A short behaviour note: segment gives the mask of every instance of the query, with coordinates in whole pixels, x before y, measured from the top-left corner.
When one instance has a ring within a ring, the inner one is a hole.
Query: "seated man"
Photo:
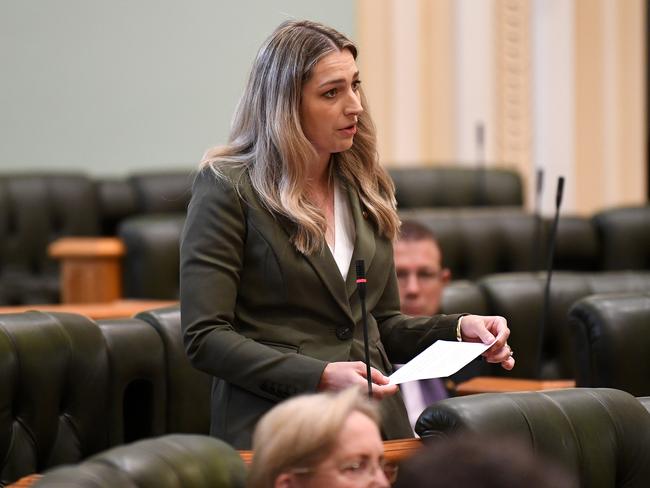
[[[401,227],[399,239],[394,246],[394,259],[399,288],[401,311],[406,314],[416,316],[422,315],[431,316],[439,313],[443,290],[451,278],[451,271],[443,266],[442,253],[434,234],[426,227],[414,221],[404,221]],[[400,386],[412,426],[425,407],[438,400],[448,397],[448,393],[441,378],[417,382],[405,383]]]

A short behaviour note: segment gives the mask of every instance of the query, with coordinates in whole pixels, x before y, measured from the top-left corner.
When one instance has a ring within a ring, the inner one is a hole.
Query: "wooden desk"
[[[481,393],[494,393],[524,391],[537,391],[551,389],[571,388],[575,386],[575,380],[542,380],[501,377],[475,377],[456,386],[456,394],[460,396]]]
[[[48,312],[58,312],[75,313],[87,316],[93,320],[130,317],[142,311],[174,305],[178,303],[177,301],[153,300],[134,300],[122,299],[107,303],[58,304],[20,305],[22,306],[0,307],[0,314],[17,313],[33,310]]]

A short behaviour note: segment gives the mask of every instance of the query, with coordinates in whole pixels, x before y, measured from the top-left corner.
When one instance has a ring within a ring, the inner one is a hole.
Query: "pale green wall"
[[[23,170],[82,170],[94,175],[122,175],[134,170],[194,167],[207,147],[225,142],[233,110],[241,93],[252,58],[264,38],[283,20],[290,18],[308,18],[330,24],[354,38],[355,2],[351,0],[217,0],[0,0],[0,172]]]

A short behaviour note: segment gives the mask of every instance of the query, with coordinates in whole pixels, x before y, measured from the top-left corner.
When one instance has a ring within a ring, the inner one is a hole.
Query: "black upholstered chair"
[[[88,177],[75,173],[7,174],[0,176],[0,304],[14,305],[34,303],[53,303],[59,300],[58,264],[47,256],[47,247],[50,242],[62,236],[93,236],[99,234],[98,207],[94,184]]]
[[[0,315],[0,485],[61,464],[75,463],[110,447],[145,438],[170,433],[209,433],[210,377],[192,368],[185,355],[180,332],[180,314],[177,307],[146,312],[134,318],[93,321],[78,314],[31,312]]]
[[[580,299],[598,293],[629,292],[642,292],[650,289],[650,272],[617,272],[586,273],[558,272],[553,274],[550,292],[549,318],[545,326],[541,348],[541,358],[538,359],[540,344],[540,326],[544,300],[545,273],[507,273],[488,276],[477,282],[484,295],[490,315],[500,315],[506,317],[511,331],[509,342],[515,352],[517,361],[516,367],[509,373],[494,365],[488,365],[489,374],[523,378],[562,379],[575,377],[574,343],[569,323],[568,313],[572,305]]]
[[[496,168],[470,168],[447,165],[448,166],[418,167],[393,167],[388,170],[395,184],[397,201],[399,209],[437,207],[505,206],[523,207],[523,191],[521,178],[517,172],[512,170]]]
[[[618,208],[603,211],[595,215],[592,220],[600,241],[601,260],[603,269],[610,270],[650,270],[650,205],[645,206]]]
[[[576,382],[578,386],[609,387],[624,390],[636,396],[650,396],[650,286],[645,293],[595,295],[580,300],[570,310],[570,321],[575,337]]]
[[[109,439],[119,434],[109,431],[115,424],[109,418],[109,411],[116,411],[111,402],[120,401],[109,397],[109,357],[101,331],[92,321],[80,315],[28,312],[20,314],[0,315],[0,484],[14,481],[23,476],[65,463],[73,463],[109,447]]]
[[[650,414],[636,398],[620,390],[575,388],[542,392],[483,394],[452,398],[440,401],[427,408],[419,418],[415,430],[426,441],[435,442],[450,436],[471,433],[487,436],[516,438],[537,452],[559,462],[579,479],[582,486],[592,488],[606,487],[633,488],[647,486],[650,476]]]
[[[496,208],[466,209],[412,209],[400,211],[400,218],[418,221],[434,233],[442,250],[444,265],[451,270],[454,279],[475,279],[492,273],[501,272],[529,271],[534,269],[536,249],[534,245],[536,221],[534,217],[517,208]]]
[[[94,488],[132,487],[137,488],[241,488],[245,487],[246,467],[242,459],[234,449],[222,441],[207,436],[175,434],[147,440],[111,449],[94,456],[78,465],[61,467],[46,473],[32,486],[39,487]]]
[[[173,433],[181,433],[208,434],[210,423],[210,393],[212,381],[211,376],[198,370],[191,365],[185,351],[181,331],[179,306],[171,307],[144,312],[137,315],[137,319],[147,323],[157,332],[162,340],[167,368],[165,377],[166,381],[166,432]]]
[[[179,296],[179,243],[185,215],[175,213],[173,214],[163,214],[141,215],[124,220],[118,227],[117,235],[123,240],[126,248],[126,253],[123,260],[123,285],[124,295],[130,298],[165,299],[173,299]]]

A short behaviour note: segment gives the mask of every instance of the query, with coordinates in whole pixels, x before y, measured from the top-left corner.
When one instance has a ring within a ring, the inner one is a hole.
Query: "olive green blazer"
[[[391,240],[379,236],[363,209],[356,191],[347,190],[357,232],[350,271],[345,282],[327,246],[321,253],[307,256],[297,251],[290,242],[291,223],[266,211],[258,200],[245,170],[226,170],[226,178],[216,178],[210,170],[205,169],[197,175],[181,240],[180,287],[183,336],[188,356],[195,367],[214,376],[211,412],[211,433],[240,449],[250,448],[252,430],[259,417],[279,401],[292,395],[316,391],[322,372],[328,362],[349,360],[353,341],[361,337],[361,309],[356,290],[354,261],[364,259],[368,284],[366,297],[372,364],[385,373],[391,373],[391,363],[406,362],[438,339],[454,340],[457,316],[411,317],[400,314]],[[401,397],[396,395],[381,402],[384,419],[382,430],[387,439],[412,436]]]

